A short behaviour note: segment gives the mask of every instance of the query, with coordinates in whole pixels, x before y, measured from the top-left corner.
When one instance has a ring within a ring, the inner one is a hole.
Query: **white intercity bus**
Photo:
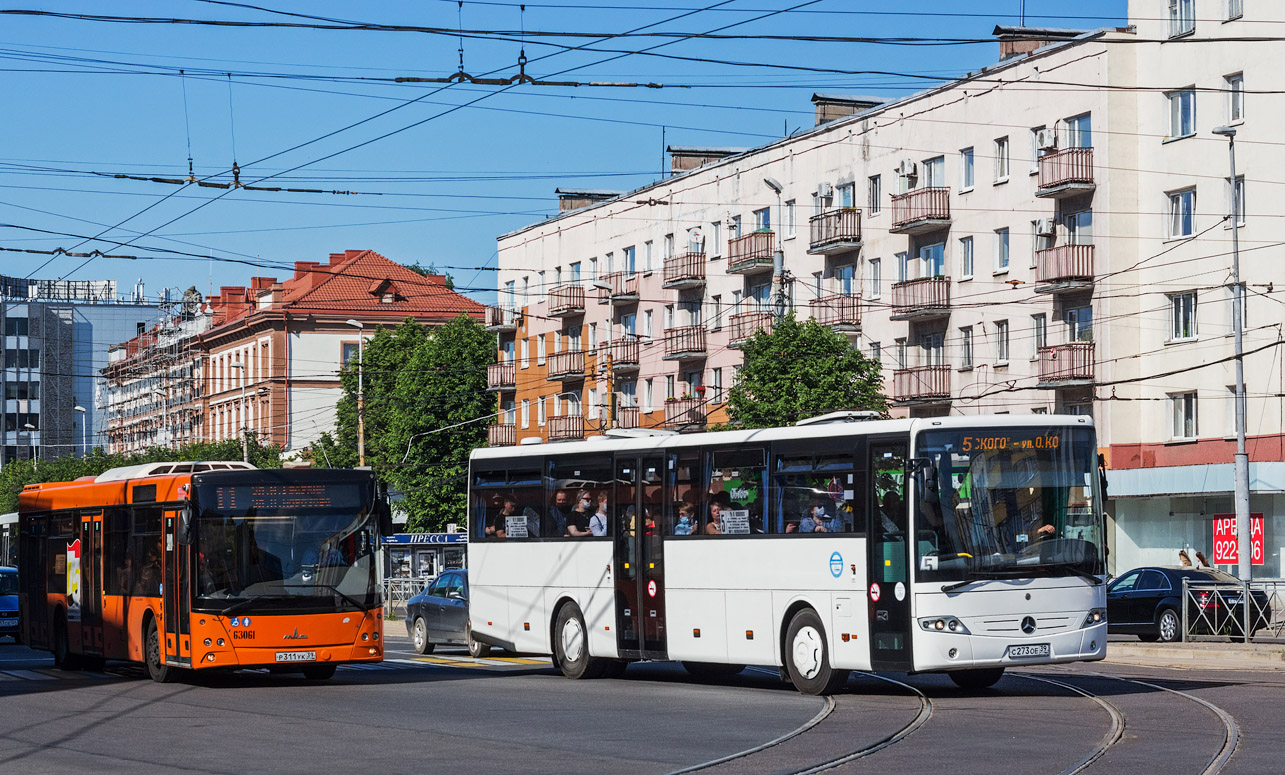
[[[1087,416],[1008,415],[879,420],[856,413],[839,413],[792,427],[682,435],[656,433],[475,450],[470,463],[470,627],[478,641],[520,652],[549,654],[565,675],[578,678],[618,675],[630,661],[674,660],[696,675],[728,675],[750,665],[775,665],[802,692],[820,695],[838,690],[852,670],[946,672],[958,685],[977,689],[995,684],[1008,666],[1102,659],[1106,645],[1103,497],[1094,428]]]

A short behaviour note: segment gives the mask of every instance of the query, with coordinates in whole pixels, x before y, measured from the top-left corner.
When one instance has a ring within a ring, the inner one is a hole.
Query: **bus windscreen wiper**
[[[964,580],[940,587],[942,592],[950,592],[980,580],[1014,578],[1024,578],[1029,575],[1029,571],[1019,569],[1003,570],[980,570],[966,571]]]
[[[287,589],[308,589],[319,588],[329,590],[344,600],[358,610],[366,608],[361,602],[341,591],[337,587],[330,585],[313,583],[315,584],[308,584],[282,585]]]
[[[1073,575],[1081,577],[1091,581],[1093,585],[1101,585],[1103,582],[1101,578],[1070,563],[1055,563],[1042,566],[1048,568],[1059,568],[1067,570]]]
[[[232,604],[225,608],[220,613],[221,616],[226,616],[249,607],[265,599],[276,596],[264,594],[249,597]]]

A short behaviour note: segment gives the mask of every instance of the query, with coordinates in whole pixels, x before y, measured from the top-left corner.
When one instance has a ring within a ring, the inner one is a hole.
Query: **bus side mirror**
[[[181,545],[190,545],[192,542],[192,532],[193,510],[190,502],[185,504],[180,513],[177,529],[177,542]]]
[[[392,517],[391,507],[387,499],[381,499],[379,509],[379,528],[381,536],[388,536],[392,535],[394,531]]]

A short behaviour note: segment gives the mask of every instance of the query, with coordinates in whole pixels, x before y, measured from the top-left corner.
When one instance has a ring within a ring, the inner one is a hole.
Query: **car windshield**
[[[1103,530],[1096,501],[1095,438],[1091,428],[1050,426],[1009,429],[932,430],[921,433],[916,440],[916,559],[917,579],[925,581],[965,581],[970,579],[1103,574]]]
[[[18,579],[17,574],[11,573],[0,574],[0,595],[18,595]]]

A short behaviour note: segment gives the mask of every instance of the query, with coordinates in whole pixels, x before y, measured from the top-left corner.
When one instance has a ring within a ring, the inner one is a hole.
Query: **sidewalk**
[[[1206,641],[1167,644],[1145,643],[1134,640],[1110,640],[1108,644],[1106,662],[1141,666],[1239,670],[1285,670],[1285,642],[1261,643],[1237,643]]]

